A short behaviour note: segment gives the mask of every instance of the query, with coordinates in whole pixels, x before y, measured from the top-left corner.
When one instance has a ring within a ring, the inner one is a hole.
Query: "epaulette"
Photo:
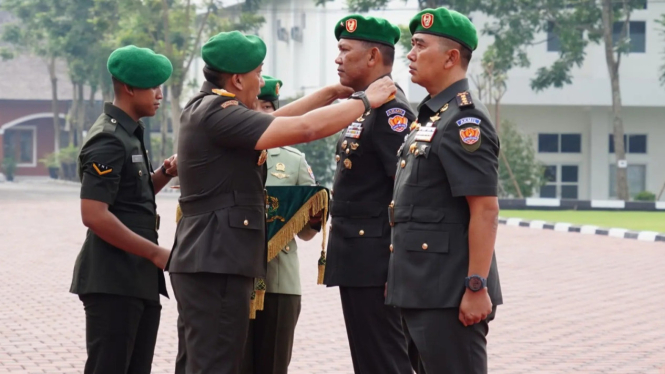
[[[285,146],[280,148],[295,154],[299,156],[303,155],[302,154],[302,152],[295,148],[289,146]]]
[[[458,93],[456,96],[456,100],[457,104],[460,109],[471,108],[475,108],[473,101],[469,92],[465,91],[465,92]]]

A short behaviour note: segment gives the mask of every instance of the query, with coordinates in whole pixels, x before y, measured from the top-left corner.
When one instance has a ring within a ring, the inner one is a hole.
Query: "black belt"
[[[235,191],[221,194],[214,195],[209,197],[191,196],[186,197],[179,200],[180,207],[184,216],[189,216],[202,214],[211,212],[225,208],[235,206],[265,206],[265,189],[264,191],[246,192]]]
[[[129,227],[149,229],[159,230],[160,226],[160,217],[158,214],[154,215],[142,214],[119,212],[115,212],[113,213],[125,226]]]
[[[332,217],[377,217],[385,213],[386,204],[371,202],[361,202],[345,201],[333,200],[331,204],[330,213]]]

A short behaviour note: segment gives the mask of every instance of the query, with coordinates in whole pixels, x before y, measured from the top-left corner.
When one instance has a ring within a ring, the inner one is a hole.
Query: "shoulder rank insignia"
[[[221,107],[224,109],[230,106],[237,106],[239,104],[238,101],[234,100],[230,100],[221,104]]]
[[[474,106],[470,93],[465,91],[457,94],[456,99],[458,107],[462,108],[467,107],[474,107]]]
[[[236,95],[227,91],[223,89],[212,89],[212,92],[220,96],[229,97],[233,98],[237,96]]]
[[[110,167],[99,163],[93,162],[92,164],[93,168],[100,176],[103,175],[111,173],[114,170]]]
[[[267,152],[266,150],[262,150],[259,157],[257,164],[257,165],[261,166],[262,165],[266,162],[267,158]]]

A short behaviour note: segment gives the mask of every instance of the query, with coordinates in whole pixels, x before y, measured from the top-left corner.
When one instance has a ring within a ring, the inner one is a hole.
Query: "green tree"
[[[330,188],[332,185],[336,166],[333,160],[335,153],[336,143],[338,138],[337,134],[329,137],[317,140],[312,142],[295,145],[294,147],[298,149],[305,154],[308,163],[311,167],[316,179],[319,184]]]
[[[502,197],[530,197],[545,183],[544,174],[544,165],[536,159],[536,154],[533,141],[529,136],[519,131],[514,123],[504,120],[501,124],[499,133],[502,153],[508,163],[500,162],[499,169],[499,177],[500,193]],[[510,165],[510,169],[505,166]]]
[[[60,127],[57,90],[58,84],[56,73],[56,65],[61,59],[63,55],[63,47],[66,36],[72,27],[66,18],[67,2],[63,0],[5,0],[0,4],[0,9],[7,11],[15,17],[16,21],[4,26],[2,32],[1,39],[9,45],[0,51],[3,59],[11,59],[17,54],[23,54],[37,56],[43,60],[49,73],[52,95],[52,108],[55,139],[60,140]]]

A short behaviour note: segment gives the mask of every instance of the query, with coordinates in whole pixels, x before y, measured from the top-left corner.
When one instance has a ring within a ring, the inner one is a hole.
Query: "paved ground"
[[[490,372],[506,374],[533,373],[665,373],[665,294],[662,275],[665,271],[665,244],[501,226],[497,250],[506,306],[499,308],[497,319],[491,323],[489,339]],[[83,309],[77,298],[67,292],[73,264],[86,231],[80,223],[76,187],[61,186],[0,184],[0,373],[81,373],[85,358]],[[319,254],[320,236],[300,248],[304,286],[303,309],[297,331],[291,373],[298,374],[352,372],[337,290],[315,285],[316,263]],[[172,373],[176,342],[176,301],[163,299],[164,308],[153,373]],[[159,197],[158,203],[163,225],[160,233],[163,246],[170,246],[174,232],[175,195]]]

